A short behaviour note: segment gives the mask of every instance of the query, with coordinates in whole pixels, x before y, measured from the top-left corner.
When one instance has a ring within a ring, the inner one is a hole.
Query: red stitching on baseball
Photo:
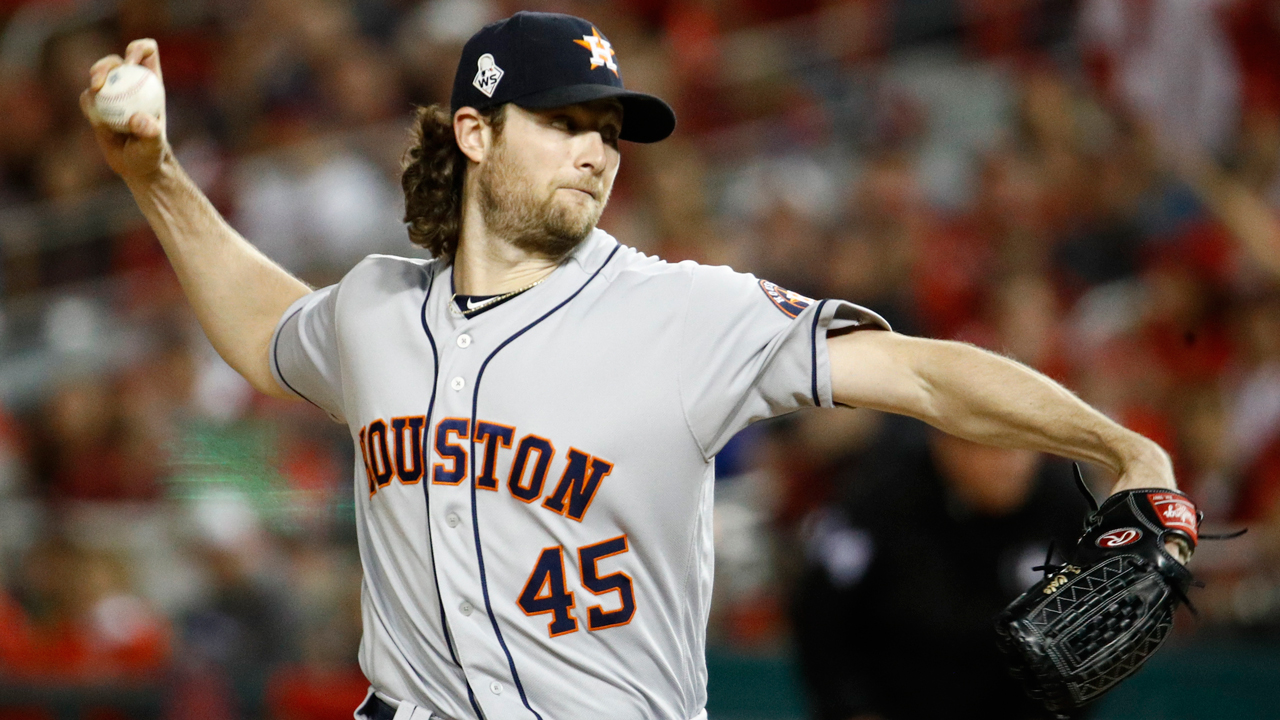
[[[107,94],[104,96],[101,92],[98,97],[104,97],[108,100],[121,100],[131,96],[141,89],[142,85],[146,83],[147,78],[145,75],[140,77],[136,83],[127,90],[123,91],[116,91],[116,94]]]

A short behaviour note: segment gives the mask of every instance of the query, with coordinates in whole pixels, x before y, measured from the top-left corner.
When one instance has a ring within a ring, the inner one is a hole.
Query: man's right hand
[[[129,133],[115,132],[100,119],[95,109],[95,99],[110,71],[123,64],[139,64],[151,70],[163,83],[157,42],[152,39],[139,39],[130,43],[123,58],[113,54],[100,59],[91,67],[89,87],[80,95],[80,107],[93,126],[97,141],[109,166],[129,184],[145,182],[157,174],[170,151],[167,139],[164,118],[156,119],[144,113],[135,113],[129,120]]]
[[[95,99],[110,70],[124,64],[140,64],[162,77],[156,41],[142,38],[130,43],[123,58],[113,55],[102,58],[91,67],[89,88],[81,94],[81,109],[92,124],[99,145],[110,167],[123,178],[165,251],[204,331],[219,354],[260,392],[279,397],[295,397],[276,382],[270,368],[268,352],[274,329],[287,307],[307,294],[311,289],[267,258],[230,226],[175,161],[166,137],[164,121],[138,112],[129,119],[129,133],[115,133],[103,123],[95,111]]]

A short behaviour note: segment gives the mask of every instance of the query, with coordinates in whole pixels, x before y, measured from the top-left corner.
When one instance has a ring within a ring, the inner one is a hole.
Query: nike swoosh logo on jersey
[[[468,298],[466,303],[468,312],[475,309],[474,300],[473,298]]]

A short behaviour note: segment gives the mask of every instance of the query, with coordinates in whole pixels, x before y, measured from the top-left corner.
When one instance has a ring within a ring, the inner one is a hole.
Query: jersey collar
[[[490,312],[480,313],[469,319],[450,311],[453,288],[453,262],[440,265],[437,278],[440,283],[438,297],[430,301],[441,303],[436,309],[453,324],[482,321],[491,323],[522,322],[529,312],[541,313],[537,308],[553,305],[563,299],[565,293],[577,289],[584,277],[595,273],[619,244],[608,232],[595,228],[552,273],[544,282],[515,298],[513,303],[504,303]],[[522,312],[511,314],[509,305],[524,305]]]

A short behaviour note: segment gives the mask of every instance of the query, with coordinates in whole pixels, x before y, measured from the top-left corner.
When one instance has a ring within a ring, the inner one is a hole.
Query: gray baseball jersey
[[[727,268],[664,262],[622,245],[597,229],[544,282],[510,301],[467,319],[453,307],[450,264],[375,255],[358,264],[340,283],[303,297],[285,313],[272,341],[271,364],[279,384],[349,425],[357,449],[355,475],[358,541],[364,571],[361,667],[379,695],[446,718],[686,720],[704,716],[706,675],[704,645],[712,582],[713,457],[732,436],[751,422],[810,406],[833,406],[825,339],[828,329],[889,326],[869,310],[841,301],[816,302]]]

